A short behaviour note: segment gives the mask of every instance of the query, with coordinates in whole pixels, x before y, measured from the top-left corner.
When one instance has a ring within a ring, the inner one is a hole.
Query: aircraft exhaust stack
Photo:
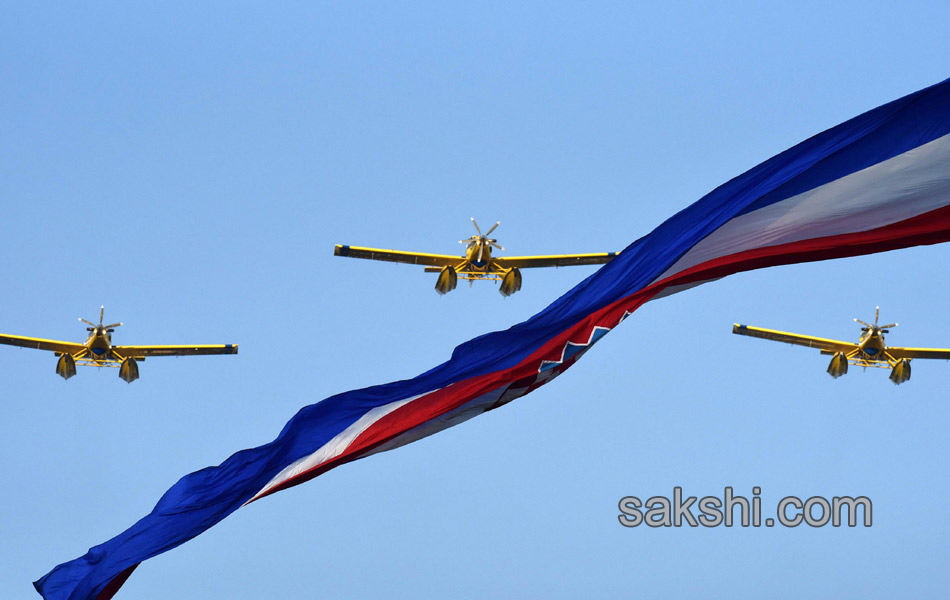
[[[911,377],[911,367],[909,359],[901,359],[894,366],[889,377],[892,382],[897,385],[909,380]]]
[[[57,362],[56,373],[66,380],[77,374],[75,359],[70,353],[63,353]]]
[[[452,266],[447,266],[442,268],[439,275],[434,289],[441,295],[443,295],[455,289],[457,285],[457,274],[455,270]]]
[[[835,378],[837,378],[848,373],[848,360],[846,356],[843,352],[836,352],[832,358],[827,370],[828,374]]]

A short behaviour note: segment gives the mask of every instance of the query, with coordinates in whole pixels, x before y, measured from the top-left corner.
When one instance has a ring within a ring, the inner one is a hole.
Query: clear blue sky
[[[619,250],[713,188],[799,141],[868,109],[949,77],[946,2],[861,2],[598,4],[581,8],[549,3],[430,4],[322,3],[190,5],[7,5],[0,26],[1,333],[82,341],[80,316],[126,322],[115,334],[116,343],[240,343],[239,356],[146,360],[139,381],[127,386],[112,369],[84,369],[67,383],[54,374],[55,358],[39,351],[0,346],[0,471],[7,486],[0,503],[0,598],[30,598],[34,579],[130,526],[181,476],[273,438],[298,408],[340,391],[411,377],[445,360],[457,343],[530,317],[593,270],[589,267],[525,272],[523,291],[505,300],[492,284],[465,286],[440,299],[421,268],[332,257],[335,242],[449,254],[472,232],[469,217],[491,225],[510,255]],[[949,584],[948,363],[915,361],[912,381],[895,388],[884,371],[856,369],[835,382],[817,351],[732,336],[733,321],[841,339],[857,338],[853,317],[900,321],[887,341],[896,345],[950,347],[946,245],[741,274],[644,306],[555,383],[492,413],[402,449],[362,460],[242,509],[204,535],[139,567],[118,598],[520,598],[944,596]],[[867,495],[874,502],[874,525],[866,529],[624,529],[615,519],[621,496],[670,495],[677,484],[689,495],[716,495],[729,484],[748,497],[756,484],[769,508],[785,495]]]

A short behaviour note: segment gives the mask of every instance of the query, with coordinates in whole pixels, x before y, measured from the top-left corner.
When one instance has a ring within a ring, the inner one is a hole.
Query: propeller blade
[[[103,320],[104,314],[104,305],[101,305],[100,312],[100,319],[99,324],[101,325]]]
[[[894,324],[883,325],[879,327],[882,329],[888,329],[893,328],[898,326],[898,323],[892,323]]]
[[[79,322],[80,321],[88,325],[95,327],[95,324],[83,318],[79,318]]]
[[[479,227],[477,224],[477,223],[473,217],[471,217],[471,220],[479,235],[482,235]]]
[[[871,325],[857,318],[854,318],[854,321],[866,327],[872,327]]]
[[[500,250],[504,250],[504,248],[493,241],[490,240],[489,243],[496,248]]]
[[[500,222],[501,221],[497,222],[484,234],[485,236],[490,235],[495,228],[497,228],[500,223]]]
[[[110,325],[104,325],[103,327],[107,329],[114,328],[120,326],[124,325],[123,324],[122,322],[117,322],[119,323],[108,324]]]
[[[481,262],[482,260],[484,245],[480,244],[479,247],[479,252],[477,260],[477,262]]]
[[[879,306],[877,306],[875,310],[875,326],[877,326],[879,314]]]

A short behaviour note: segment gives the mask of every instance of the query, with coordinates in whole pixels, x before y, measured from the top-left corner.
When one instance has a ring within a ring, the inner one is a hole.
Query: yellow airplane
[[[0,343],[16,346],[51,351],[59,358],[55,372],[66,380],[75,375],[77,364],[90,366],[119,368],[119,377],[129,383],[139,378],[137,362],[143,361],[146,357],[221,354],[238,354],[238,344],[212,345],[119,346],[113,346],[111,336],[115,327],[121,326],[123,322],[103,325],[104,305],[100,310],[100,320],[98,325],[79,317],[79,321],[88,324],[87,331],[91,333],[83,344],[68,342],[0,334]]]
[[[425,272],[439,273],[435,288],[440,295],[456,289],[458,278],[469,281],[480,280],[501,281],[499,292],[504,296],[509,296],[521,289],[522,279],[520,269],[526,268],[600,264],[606,263],[616,256],[616,252],[584,254],[506,257],[492,257],[492,247],[503,250],[496,240],[488,237],[501,222],[497,222],[484,235],[473,218],[472,222],[478,234],[459,242],[466,245],[465,256],[442,255],[379,249],[342,245],[335,245],[334,255],[339,256],[412,264],[425,265]]]
[[[742,325],[734,324],[732,333],[820,349],[821,354],[833,355],[827,371],[834,379],[847,373],[849,364],[857,366],[891,369],[890,380],[897,384],[907,381],[911,378],[911,359],[917,358],[950,360],[950,349],[891,347],[885,345],[883,334],[889,333],[889,329],[899,324],[878,325],[879,307],[875,309],[875,320],[873,325],[856,318],[853,320],[862,325],[862,333],[857,343],[852,343]]]

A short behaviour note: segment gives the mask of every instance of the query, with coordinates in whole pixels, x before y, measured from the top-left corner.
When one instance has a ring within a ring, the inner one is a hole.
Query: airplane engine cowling
[[[900,359],[893,368],[889,377],[892,382],[899,384],[909,380],[911,377],[911,367],[909,359]]]
[[[510,296],[521,289],[522,281],[522,276],[518,268],[513,268],[505,274],[502,280],[499,292],[504,296]]]
[[[827,371],[833,378],[837,378],[848,373],[848,360],[844,353],[838,352],[834,354],[828,367]]]
[[[135,358],[130,357],[123,360],[119,369],[119,377],[129,383],[130,383],[139,378],[139,370]]]
[[[445,266],[440,272],[434,289],[441,295],[445,294],[455,289],[457,285],[457,274],[454,268],[450,266]]]
[[[70,353],[63,353],[58,360],[55,372],[66,380],[77,374],[75,359]]]

